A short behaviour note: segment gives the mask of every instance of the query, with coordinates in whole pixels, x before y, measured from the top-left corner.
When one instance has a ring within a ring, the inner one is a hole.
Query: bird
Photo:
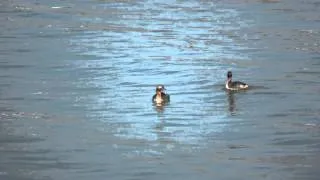
[[[165,89],[166,90],[164,86],[165,85],[157,85],[156,88],[156,94],[154,94],[152,98],[152,102],[157,103],[155,104],[159,104],[168,103],[170,100],[170,95],[165,93]]]
[[[228,90],[236,91],[239,90],[244,90],[249,88],[248,84],[244,83],[245,82],[236,81],[232,81],[232,73],[233,72],[229,71],[227,73],[227,79],[225,84],[225,88]]]

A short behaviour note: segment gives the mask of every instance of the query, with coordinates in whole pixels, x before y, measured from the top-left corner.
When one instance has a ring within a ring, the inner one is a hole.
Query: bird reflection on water
[[[228,103],[228,110],[232,116],[236,115],[237,111],[239,111],[239,108],[240,106],[237,107],[237,95],[238,97],[243,95],[245,94],[242,94],[247,92],[247,88],[246,90],[240,90],[236,91],[226,90],[227,99]]]
[[[160,103],[154,103],[154,109],[159,113],[163,113],[165,109],[166,104]]]
[[[236,93],[232,91],[226,91],[227,96],[228,100],[228,109],[231,115],[235,115],[236,107],[234,95]]]

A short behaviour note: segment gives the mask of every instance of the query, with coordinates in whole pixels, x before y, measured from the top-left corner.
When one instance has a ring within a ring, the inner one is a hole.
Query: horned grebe
[[[231,90],[243,90],[248,89],[249,86],[245,83],[238,81],[232,81],[232,72],[230,71],[228,71],[227,76],[227,80],[225,85],[226,89]]]
[[[165,93],[165,87],[162,85],[158,85],[156,88],[156,93],[157,94],[153,95],[152,100],[154,103],[161,104],[166,103],[170,101],[170,95]]]

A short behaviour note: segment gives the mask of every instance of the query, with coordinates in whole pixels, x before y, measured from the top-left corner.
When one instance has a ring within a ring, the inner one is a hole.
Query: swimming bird
[[[233,72],[229,71],[227,73],[227,80],[225,86],[227,90],[243,90],[248,89],[249,86],[246,83],[238,81],[232,81],[232,73]]]
[[[165,85],[157,85],[156,88],[156,94],[153,95],[152,100],[154,103],[161,104],[166,103],[170,101],[170,95],[165,93],[165,89],[166,90],[164,86]]]

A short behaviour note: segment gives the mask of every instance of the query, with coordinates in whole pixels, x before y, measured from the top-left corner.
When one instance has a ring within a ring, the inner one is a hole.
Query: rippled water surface
[[[319,178],[320,121],[320,1],[259,0],[201,1],[118,1],[90,0],[70,1],[2,0],[0,4],[0,167],[0,179],[12,180],[21,179],[163,179],[297,179],[302,180]],[[247,82],[250,87],[249,91],[230,93],[223,90],[227,70],[232,70],[235,79]],[[164,106],[154,106],[151,101],[157,84],[164,84],[171,97],[171,103]]]

